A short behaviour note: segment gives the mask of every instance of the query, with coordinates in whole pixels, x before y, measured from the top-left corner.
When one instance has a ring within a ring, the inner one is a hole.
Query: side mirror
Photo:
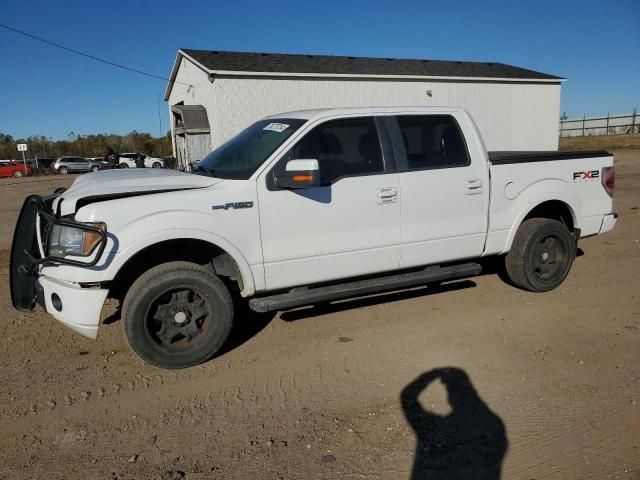
[[[275,175],[275,182],[278,187],[288,189],[299,189],[316,187],[321,185],[321,180],[318,159],[295,159],[287,162],[285,171]]]

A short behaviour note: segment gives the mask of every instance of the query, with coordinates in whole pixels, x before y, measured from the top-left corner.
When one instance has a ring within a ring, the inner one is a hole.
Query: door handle
[[[398,193],[396,188],[390,187],[386,188],[383,188],[379,190],[378,191],[378,197],[381,198],[388,198],[392,197],[397,196]]]
[[[385,187],[387,188],[382,188],[377,191],[378,203],[379,204],[392,203],[397,201],[398,195],[398,189],[394,187]]]
[[[470,195],[478,194],[482,193],[483,189],[482,180],[478,179],[471,179],[465,181],[464,185],[465,189],[465,194]]]

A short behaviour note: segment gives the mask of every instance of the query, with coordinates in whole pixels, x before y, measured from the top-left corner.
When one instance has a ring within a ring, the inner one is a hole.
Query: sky
[[[0,0],[0,23],[89,54],[168,78],[178,48],[286,53],[299,53],[496,62],[506,63],[568,78],[561,91],[561,110],[571,117],[627,113],[640,106],[640,0],[466,1],[375,1],[326,0],[309,2],[282,0],[271,1],[111,0],[107,2],[59,0]],[[157,135],[168,130],[168,108],[162,98],[166,83],[77,56],[0,28],[0,132],[20,138],[38,134],[60,140],[71,134],[147,132]]]

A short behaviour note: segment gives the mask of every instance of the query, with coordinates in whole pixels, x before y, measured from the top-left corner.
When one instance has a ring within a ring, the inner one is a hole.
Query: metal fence
[[[560,119],[560,137],[566,137],[595,135],[615,135],[635,133],[640,133],[640,115],[638,115],[635,108],[633,113],[624,115],[611,115],[609,114],[605,117],[585,117],[577,119]]]

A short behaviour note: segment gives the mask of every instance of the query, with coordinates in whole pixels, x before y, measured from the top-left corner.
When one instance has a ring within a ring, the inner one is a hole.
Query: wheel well
[[[236,283],[239,290],[243,288],[242,280],[239,268],[233,258],[223,249],[206,241],[195,239],[173,239],[154,244],[145,248],[131,257],[120,269],[111,283],[110,295],[121,300],[135,280],[152,267],[171,261],[189,261],[210,268],[224,280]]]
[[[573,232],[574,228],[574,217],[571,208],[564,202],[557,200],[553,200],[544,202],[538,205],[532,210],[531,210],[523,220],[523,222],[532,218],[546,218],[556,220],[566,225],[569,231]]]

